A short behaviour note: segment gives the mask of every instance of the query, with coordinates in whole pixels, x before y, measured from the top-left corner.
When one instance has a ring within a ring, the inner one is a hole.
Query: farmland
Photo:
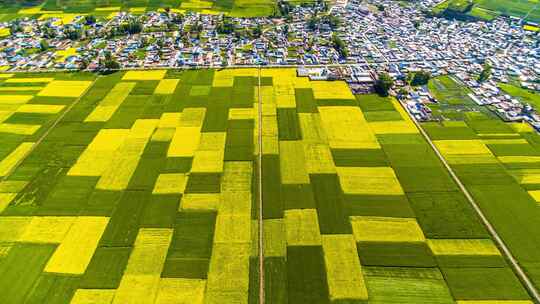
[[[120,11],[128,11],[135,14],[142,14],[146,12],[155,11],[166,8],[170,8],[180,12],[194,11],[206,14],[210,14],[225,13],[237,17],[245,17],[268,16],[275,12],[275,2],[271,0],[259,0],[255,1],[237,0],[218,0],[214,1],[196,0],[98,0],[46,0],[32,1],[30,4],[22,5],[20,1],[13,1],[7,0],[0,9],[0,21],[5,21],[17,18],[34,16],[44,18],[58,17],[61,18],[72,18],[80,14],[90,14],[100,17],[107,17]]]
[[[260,268],[263,272],[266,303],[470,303],[487,300],[513,300],[517,303],[530,303],[527,294],[467,202],[418,130],[395,100],[371,95],[353,96],[344,82],[314,82],[296,76],[294,69],[229,69],[188,71],[129,71],[97,76],[90,74],[4,74],[0,83],[2,150],[0,194],[0,288],[7,303],[258,303]],[[524,140],[534,142],[535,135],[508,128],[498,132],[515,134],[508,138],[496,135],[466,142],[467,158],[459,154],[462,140],[438,141],[442,151],[460,161],[460,171],[474,183],[475,195],[500,209],[490,213],[503,235],[524,254],[527,270],[534,274],[535,244],[522,238],[534,238],[534,172],[521,169],[523,162],[536,162],[533,143],[525,148]],[[516,209],[515,216],[528,219],[527,225],[511,225],[504,213]],[[472,134],[484,134],[485,121],[475,116]],[[490,158],[505,164],[481,163],[478,172],[474,160]],[[518,200],[526,209],[522,211],[507,202]],[[258,267],[259,253],[263,253],[263,267]],[[493,185],[480,180],[497,177]],[[260,165],[263,180],[257,179]],[[263,201],[260,210],[259,184]],[[259,248],[259,227],[263,238]],[[502,166],[512,164],[509,172]]]
[[[441,123],[424,123],[423,126],[456,174],[468,190],[510,250],[536,286],[540,285],[540,276],[537,265],[540,257],[536,248],[537,222],[539,181],[536,177],[538,173],[538,162],[540,154],[539,137],[527,124],[517,123],[504,123],[498,117],[494,117],[482,112],[464,112],[461,119],[446,120]],[[525,98],[529,93],[516,87],[504,85],[505,90],[519,97]]]
[[[499,15],[512,16],[520,18],[525,18],[525,20],[533,22],[540,22],[540,8],[537,1],[529,0],[520,0],[516,1],[510,0],[476,0],[472,1],[456,0],[447,0],[437,5],[434,9],[435,12],[440,12],[447,8],[457,12],[463,13],[480,19],[491,20]]]

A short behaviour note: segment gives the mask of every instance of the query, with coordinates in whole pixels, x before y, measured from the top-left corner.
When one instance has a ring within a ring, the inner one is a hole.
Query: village
[[[524,88],[540,91],[540,50],[538,33],[524,29],[522,21],[514,18],[500,17],[490,22],[466,22],[434,17],[424,12],[436,3],[429,0],[406,4],[389,0],[351,1],[337,1],[332,7],[321,1],[309,6],[291,6],[286,2],[279,2],[281,17],[237,18],[221,15],[205,15],[193,12],[183,14],[168,10],[137,15],[121,11],[105,21],[78,15],[69,21],[56,18],[43,20],[26,18],[0,24],[0,32],[10,32],[0,39],[0,68],[11,71],[73,70],[96,70],[104,68],[138,69],[165,68],[205,68],[265,66],[280,67],[298,67],[298,74],[316,80],[345,79],[355,93],[371,92],[379,74],[384,71],[396,80],[392,94],[397,95],[398,89],[406,85],[403,80],[409,72],[426,71],[433,77],[450,74],[472,90],[470,98],[480,105],[489,105],[504,121],[526,120],[540,130],[540,118],[532,108],[509,96],[497,88],[497,83],[505,83],[512,79]],[[432,120],[427,103],[436,101],[427,91],[413,90],[406,97],[407,109],[419,120]],[[492,67],[491,79],[486,83],[478,83],[475,79],[487,63]]]

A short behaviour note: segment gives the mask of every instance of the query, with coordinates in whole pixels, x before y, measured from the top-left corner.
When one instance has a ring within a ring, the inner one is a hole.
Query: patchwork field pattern
[[[268,303],[452,303],[458,301],[465,303],[494,303],[498,300],[511,300],[529,302],[527,294],[504,260],[464,197],[397,101],[370,95],[352,96],[342,82],[308,82],[285,70],[263,70],[261,86],[263,109],[263,208],[265,244],[265,294]],[[266,78],[272,77],[271,84]]]
[[[537,287],[540,286],[540,272],[538,266],[540,259],[538,248],[538,222],[540,194],[540,136],[524,123],[504,123],[498,118],[476,113],[466,113],[463,121],[436,123],[425,123],[423,126],[457,175],[467,188],[520,264]]]
[[[118,304],[141,303],[259,303],[259,211],[262,212],[266,303],[470,303],[532,303],[467,202],[396,100],[368,95],[354,97],[344,82],[313,82],[296,76],[295,69],[227,69],[223,70],[125,72],[96,77],[84,74],[11,75],[3,80],[0,87],[33,87],[32,91],[0,90],[11,113],[2,124],[10,124],[5,137],[20,140],[3,154],[4,177],[0,185],[0,199],[4,205],[0,217],[0,289],[5,303],[97,303]],[[470,139],[467,160],[491,156],[491,145],[522,145],[518,138],[494,138]],[[451,155],[461,155],[459,139],[438,144]],[[40,122],[36,133],[24,134],[16,124],[34,125]],[[514,171],[524,181],[535,181],[533,171]],[[262,181],[258,181],[258,150],[262,149]],[[262,182],[263,210],[258,209],[258,184]],[[30,116],[10,121],[22,113]],[[72,97],[56,97],[63,91]]]
[[[121,11],[128,11],[135,14],[143,14],[147,12],[168,8],[178,12],[194,11],[206,14],[212,14],[225,13],[232,16],[243,17],[271,16],[276,10],[276,2],[271,0],[167,0],[40,0],[25,2],[10,0],[5,0],[0,8],[0,21],[7,21],[18,18],[30,17],[34,17],[42,19],[57,18],[58,22],[69,23],[78,15],[83,14],[91,14],[98,17],[106,18]]]

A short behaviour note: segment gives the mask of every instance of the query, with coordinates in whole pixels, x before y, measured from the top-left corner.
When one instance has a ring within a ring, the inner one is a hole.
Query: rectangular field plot
[[[296,69],[175,70],[130,71],[99,75],[83,73],[57,74],[19,74],[0,77],[0,290],[5,303],[195,304],[258,303],[260,271],[264,271],[265,303],[445,303],[506,300],[523,301],[530,300],[456,184],[395,98],[352,94],[345,82],[324,82],[296,76]],[[510,197],[527,211],[510,215],[500,211],[489,215],[498,219],[532,219],[526,226],[513,223],[523,235],[535,229],[540,186],[539,169],[526,166],[539,163],[538,142],[530,133],[519,133],[517,138],[494,136],[484,117],[465,115],[468,121],[452,126],[454,133],[433,127],[429,132],[437,135],[437,144],[446,156],[452,157],[457,171],[474,185],[473,195],[486,197],[482,207],[518,208],[507,203]],[[182,1],[175,4],[247,15],[252,4],[204,1]],[[524,246],[517,256],[530,274],[537,274],[534,260],[539,242],[526,244],[519,234],[507,242],[511,246]],[[134,6],[118,2],[115,7],[139,11],[162,4],[152,1]],[[506,237],[513,231],[499,222],[496,226]],[[497,179],[495,188],[481,179],[487,176]],[[74,1],[61,1],[63,8],[70,8]],[[497,134],[510,132],[497,125]],[[20,87],[32,88],[22,94]],[[51,0],[46,7],[57,6]]]

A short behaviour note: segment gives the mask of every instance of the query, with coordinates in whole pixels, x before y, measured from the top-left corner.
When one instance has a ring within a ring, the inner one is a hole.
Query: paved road
[[[430,145],[449,173],[458,186],[462,191],[483,223],[494,240],[496,244],[510,264],[515,273],[527,290],[530,295],[536,303],[540,303],[540,294],[530,279],[521,267],[501,238],[495,229],[484,214],[469,192],[459,179],[440,152],[420,124],[407,110],[404,105],[400,102],[405,111],[407,112],[423,136]]]

